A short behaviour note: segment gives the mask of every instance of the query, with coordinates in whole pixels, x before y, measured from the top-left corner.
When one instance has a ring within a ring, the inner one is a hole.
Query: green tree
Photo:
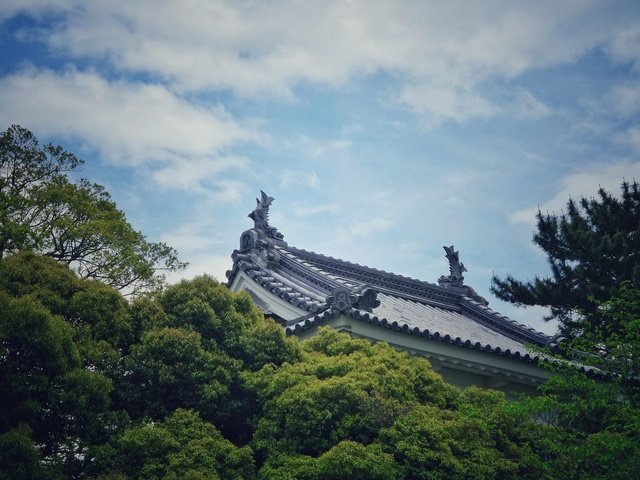
[[[259,400],[263,406],[253,441],[256,451],[265,458],[282,454],[318,456],[344,440],[352,440],[365,445],[374,441],[382,427],[389,426],[399,413],[417,403],[435,404],[442,408],[455,399],[455,391],[430,369],[427,361],[396,351],[385,344],[372,344],[364,340],[354,340],[331,329],[322,329],[316,336],[303,344],[305,354],[302,361],[294,364],[285,364],[281,368],[267,367],[252,375],[247,375],[248,380],[257,391]]]
[[[409,479],[437,478],[480,479],[543,479],[543,471],[538,464],[537,428],[526,410],[509,406],[501,393],[473,388],[461,391],[446,384],[425,359],[399,352],[385,344],[372,344],[329,329],[321,329],[314,337],[304,342],[302,360],[294,364],[285,364],[279,368],[268,366],[257,372],[245,373],[249,383],[256,389],[261,407],[252,444],[256,452],[260,479],[325,479],[352,478]]]
[[[363,445],[353,441],[346,440],[339,443],[317,458],[301,455],[282,456],[273,459],[260,470],[259,479],[264,480],[338,480],[346,479],[359,480],[393,480],[400,479],[400,470],[396,464],[392,455],[383,451],[382,447],[377,444]]]
[[[59,146],[48,145],[40,146],[37,140],[28,130],[14,125],[0,135],[0,258],[23,249],[31,249],[69,265],[83,278],[97,279],[109,285],[134,293],[157,286],[162,280],[161,270],[173,271],[184,268],[185,264],[178,260],[176,251],[165,244],[148,242],[140,232],[134,230],[102,186],[83,180],[73,184],[66,175],[75,171],[83,162]]]
[[[529,411],[504,399],[504,393],[471,387],[458,393],[454,406],[444,409],[430,404],[420,404],[398,416],[390,427],[382,429],[377,440],[385,452],[392,453],[404,479],[537,479],[544,478],[539,459],[540,449],[535,441],[539,427],[531,421]]]
[[[149,480],[207,479],[250,480],[255,478],[255,468],[250,447],[237,447],[223,437],[214,426],[202,420],[197,413],[188,410],[178,409],[161,422],[143,423],[125,430],[114,438],[107,444],[96,449],[96,460],[90,469],[92,476],[102,479],[113,478],[119,475],[132,480],[140,479]]]
[[[113,382],[108,376],[87,362],[87,357],[77,342],[81,337],[75,327],[68,320],[69,306],[75,295],[91,288],[95,283],[78,279],[67,267],[51,259],[25,252],[0,260],[0,385],[3,393],[0,397],[0,430],[11,445],[5,455],[16,455],[10,463],[16,467],[29,469],[33,456],[29,452],[36,452],[43,475],[56,473],[73,476],[75,472],[81,471],[90,445],[105,440],[114,423],[109,410]]]
[[[558,349],[565,357],[570,356],[585,366],[583,371],[574,369],[572,364],[558,363],[555,367],[556,373],[544,388],[540,411],[558,412],[552,419],[554,427],[560,426],[560,440],[551,435],[551,442],[554,446],[561,442],[571,448],[558,451],[554,461],[563,465],[564,471],[575,472],[574,477],[623,479],[633,475],[640,467],[640,290],[630,282],[624,282],[608,301],[599,304],[595,312],[586,315],[582,322],[589,324],[581,336],[561,344]]]
[[[161,418],[178,408],[194,408],[205,412],[209,418],[220,419],[225,409],[225,403],[228,399],[231,385],[236,383],[241,364],[218,349],[204,344],[198,333],[175,328],[161,328],[144,333],[141,343],[133,346],[130,355],[124,360],[127,371],[124,384],[126,401],[129,405],[129,410],[135,419],[145,416]]]
[[[501,299],[523,306],[537,305],[551,308],[551,318],[559,319],[564,335],[576,336],[586,327],[592,326],[582,323],[578,329],[580,315],[596,313],[599,303],[609,300],[623,281],[631,281],[636,286],[640,286],[640,190],[636,181],[632,183],[622,182],[622,198],[617,198],[601,188],[596,198],[582,198],[577,202],[573,200],[568,201],[566,213],[560,215],[537,212],[537,230],[532,241],[546,253],[552,277],[535,277],[533,281],[523,282],[515,279],[511,276],[501,279],[495,276],[492,280],[492,292]],[[591,317],[592,321],[597,322],[600,317]],[[602,327],[596,323],[595,328]]]
[[[205,420],[214,422],[227,437],[237,442],[246,442],[250,437],[249,419],[258,413],[253,393],[245,384],[240,372],[258,370],[266,365],[278,366],[288,362],[296,362],[300,357],[300,350],[297,340],[287,338],[281,328],[275,322],[265,319],[246,293],[233,293],[209,276],[201,276],[192,280],[180,282],[152,295],[137,299],[132,306],[134,321],[132,327],[139,337],[124,360],[127,372],[117,393],[117,404],[122,406],[135,418],[146,416],[160,418],[177,408],[196,409]]]
[[[4,433],[0,434],[0,480],[43,480],[47,479],[60,478],[60,476],[50,474],[41,465],[42,460],[39,452],[33,443],[30,429],[23,424],[18,427],[11,429]]]
[[[524,283],[508,277],[504,280],[494,278],[493,289],[499,297],[521,305],[541,305],[551,307],[551,313],[561,322],[561,332],[567,337],[556,344],[545,365],[554,375],[540,388],[540,397],[523,400],[524,407],[535,417],[540,428],[527,442],[540,458],[539,467],[548,477],[562,479],[620,479],[633,477],[640,468],[640,362],[640,215],[640,191],[637,183],[623,182],[621,199],[614,197],[602,189],[598,190],[598,198],[582,199],[578,202],[569,201],[566,213],[559,216],[538,213],[538,231],[533,240],[547,253],[553,276]]]

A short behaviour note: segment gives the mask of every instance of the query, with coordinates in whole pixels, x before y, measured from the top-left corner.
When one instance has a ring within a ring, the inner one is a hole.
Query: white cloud
[[[613,55],[624,61],[638,62],[640,59],[640,22],[636,21],[627,27],[619,29],[614,35],[610,45],[610,49]]]
[[[178,250],[183,254],[192,254],[195,252],[204,252],[218,246],[221,242],[210,234],[211,225],[201,222],[191,222],[179,226],[164,234],[162,240]]]
[[[279,175],[281,188],[288,188],[294,186],[304,186],[316,190],[320,188],[320,179],[318,175],[315,171],[302,171],[298,170],[296,171],[289,169],[283,169]]]
[[[426,116],[428,124],[445,120],[454,120],[458,121],[476,118],[488,117],[495,113],[495,107],[481,95],[467,86],[454,86],[447,84],[436,85],[431,84],[405,86],[399,97],[400,102],[407,105],[413,110]]]
[[[4,16],[22,7],[41,12],[45,5],[57,5],[66,12],[66,19],[41,35],[51,48],[78,57],[102,57],[120,71],[148,73],[162,77],[180,91],[229,89],[239,95],[291,97],[297,85],[308,83],[339,86],[357,75],[388,71],[401,81],[399,100],[431,120],[481,118],[500,111],[481,91],[482,82],[493,78],[509,79],[529,71],[572,61],[595,48],[606,47],[617,60],[638,61],[638,26],[630,12],[637,11],[637,2],[620,2],[614,9],[601,2],[568,1],[512,2],[504,0],[481,2],[414,2],[410,1],[354,2],[333,1],[313,2],[278,1],[268,2],[194,0],[178,2],[152,0],[129,3],[104,0],[100,2],[35,2],[5,7]]]
[[[245,167],[248,162],[246,158],[225,154],[226,150],[239,143],[254,140],[259,137],[243,127],[221,107],[207,108],[196,106],[177,96],[161,85],[107,81],[96,73],[71,70],[61,73],[30,68],[0,79],[0,121],[4,124],[18,123],[42,136],[78,137],[92,148],[97,149],[107,161],[114,164],[140,167],[149,165],[161,168],[152,176],[162,187],[189,188],[217,176],[222,170]]]
[[[621,134],[622,142],[627,145],[631,148],[636,152],[640,152],[640,125],[636,125],[626,130],[626,131]]]
[[[624,178],[629,181],[640,178],[640,161],[637,162],[623,162],[594,166],[589,169],[568,175],[559,182],[557,193],[550,199],[538,206],[532,207],[518,211],[511,215],[510,220],[515,223],[534,224],[536,215],[538,211],[560,214],[565,208],[570,197],[576,200],[583,197],[587,198],[596,196],[598,188],[602,188],[615,195],[620,194],[620,186]]]
[[[394,223],[390,218],[379,216],[374,216],[376,217],[366,219],[358,220],[352,223],[348,230],[349,237],[366,237],[370,235],[388,230],[393,227]]]
[[[240,204],[248,198],[249,194],[247,185],[241,181],[229,179],[222,179],[215,182],[216,189],[212,191],[210,189],[207,194],[211,202],[215,204],[222,204],[226,205],[233,204]]]
[[[342,139],[332,140],[324,142],[318,141],[316,145],[311,154],[313,157],[317,158],[323,155],[328,152],[344,150],[349,148],[353,145],[351,141]]]
[[[540,101],[528,91],[522,90],[516,94],[511,110],[520,118],[528,118],[535,119],[545,117],[551,114],[553,110]]]
[[[166,188],[193,189],[202,193],[208,191],[202,184],[204,180],[218,177],[222,173],[232,169],[246,169],[250,163],[248,159],[244,157],[234,156],[219,156],[215,158],[197,158],[181,159],[177,158],[169,165],[161,167],[152,173],[151,177],[158,185]],[[225,190],[229,190],[227,183]]]
[[[631,117],[640,113],[640,85],[634,82],[615,85],[605,97],[602,107],[604,111],[623,117]]]
[[[341,210],[340,205],[336,203],[330,203],[332,204],[312,205],[301,205],[293,207],[292,211],[294,215],[307,218],[313,216],[326,215],[331,214],[331,215],[339,213]]]

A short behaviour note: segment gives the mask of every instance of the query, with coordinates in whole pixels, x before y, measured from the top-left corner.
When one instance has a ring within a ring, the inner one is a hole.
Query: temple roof
[[[273,199],[262,192],[262,198],[257,200],[256,209],[248,215],[254,220],[254,227],[241,234],[240,248],[232,253],[233,267],[227,274],[229,287],[242,274],[265,292],[295,307],[296,315],[281,319],[288,335],[322,324],[342,313],[355,319],[423,338],[427,341],[438,341],[527,361],[534,360],[525,344],[542,346],[549,343],[550,337],[498,313],[489,308],[486,300],[465,284],[462,274],[466,270],[453,246],[444,247],[449,264],[449,275],[440,277],[437,284],[407,277],[289,246],[280,232],[268,224],[268,212]]]

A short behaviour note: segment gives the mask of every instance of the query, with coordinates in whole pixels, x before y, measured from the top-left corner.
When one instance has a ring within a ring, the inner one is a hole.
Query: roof
[[[453,246],[444,247],[449,264],[450,275],[440,277],[437,284],[415,279],[338,259],[290,246],[278,230],[268,224],[268,214],[273,198],[262,192],[256,207],[248,216],[254,220],[254,228],[245,231],[240,237],[240,248],[232,253],[233,267],[227,274],[229,287],[241,272],[267,293],[298,308],[300,316],[281,319],[288,335],[320,325],[341,314],[385,328],[390,328],[409,335],[417,335],[428,341],[438,341],[486,352],[528,361],[534,360],[526,345],[547,345],[552,339],[546,335],[490,309],[485,299],[464,283],[463,274],[466,270]]]

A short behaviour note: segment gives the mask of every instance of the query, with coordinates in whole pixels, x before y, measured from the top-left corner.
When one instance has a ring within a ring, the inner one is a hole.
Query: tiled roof
[[[386,294],[378,295],[381,305],[372,311],[377,316],[409,325],[411,327],[417,327],[423,332],[426,328],[431,332],[438,332],[442,336],[448,335],[454,339],[458,337],[463,341],[469,340],[494,347],[499,347],[503,350],[509,349],[514,350],[520,350],[523,346],[522,342],[512,339],[477,321],[470,321],[469,317],[459,312],[429,305]]]
[[[289,246],[278,231],[263,221],[241,235],[241,249],[233,252],[233,268],[227,274],[229,286],[241,271],[263,289],[306,312],[298,318],[283,319],[289,334],[319,325],[342,313],[356,319],[424,338],[524,360],[533,360],[525,344],[546,345],[551,339],[544,334],[510,319],[488,308],[485,301],[470,288],[462,283],[461,271],[467,271],[461,263],[456,264],[457,276],[444,277],[439,285],[367,267]],[[259,199],[251,218],[268,218],[268,207],[273,199],[263,194],[270,201],[262,207]],[[446,249],[450,261],[458,262],[458,254],[451,246]]]

